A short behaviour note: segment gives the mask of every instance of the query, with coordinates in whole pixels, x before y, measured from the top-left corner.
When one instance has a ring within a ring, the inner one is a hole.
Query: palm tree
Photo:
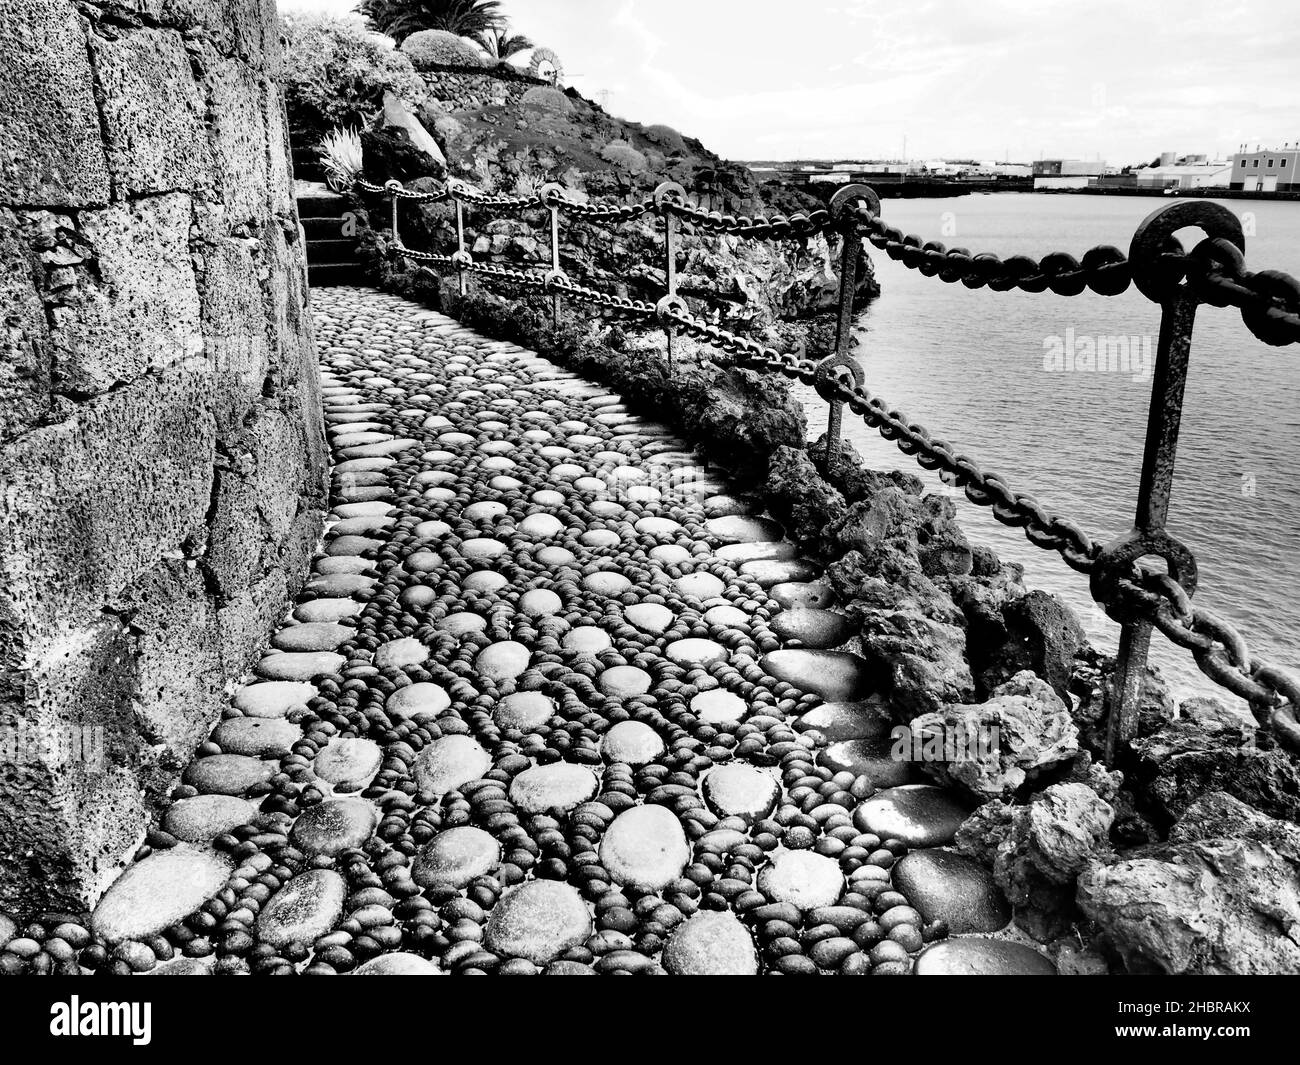
[[[498,64],[505,63],[510,57],[533,47],[533,42],[523,34],[512,34],[503,26],[498,26],[476,35],[475,39]]]
[[[505,23],[499,0],[361,0],[355,10],[365,17],[371,29],[390,36],[399,44],[413,33],[424,30],[442,30],[461,36],[471,37],[496,30]]]

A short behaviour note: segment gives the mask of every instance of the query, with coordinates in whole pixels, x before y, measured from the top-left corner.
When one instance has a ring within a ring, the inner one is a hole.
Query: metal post
[[[1164,539],[1173,484],[1182,407],[1198,299],[1185,287],[1163,303],[1134,530],[1143,539]],[[1119,751],[1135,734],[1152,632],[1152,623],[1141,618],[1123,622],[1107,724],[1106,761],[1112,765]]]
[[[676,261],[675,240],[677,229],[677,217],[671,213],[664,213],[665,233],[666,281],[668,298],[676,297]],[[671,322],[665,322],[664,327],[666,338],[668,372],[670,376],[673,371],[675,327]]]
[[[1106,761],[1112,765],[1136,732],[1152,631],[1151,621],[1122,604],[1119,583],[1143,557],[1162,557],[1184,605],[1196,589],[1197,569],[1193,553],[1165,530],[1174,478],[1183,400],[1199,295],[1166,261],[1181,229],[1198,228],[1207,235],[1194,252],[1224,242],[1244,251],[1244,234],[1234,213],[1208,201],[1186,201],[1153,211],[1136,229],[1129,253],[1133,282],[1142,293],[1161,306],[1161,318],[1134,528],[1105,547],[1095,561],[1091,579],[1093,596],[1121,623],[1121,639],[1108,698]]]
[[[874,212],[879,210],[879,199],[870,187],[858,184],[843,186],[832,198],[830,208],[832,216],[839,224],[842,241],[838,296],[837,330],[834,352],[818,364],[814,382],[814,389],[828,404],[825,458],[827,475],[831,473],[839,450],[844,402],[836,393],[836,379],[843,373],[848,373],[859,387],[866,381],[862,368],[850,354],[853,323],[853,305],[856,287],[857,264],[860,248],[856,222],[846,216],[850,205],[863,203]]]
[[[459,258],[464,259],[466,253],[465,249],[463,203],[457,198],[456,203],[456,214]],[[458,269],[458,279],[459,293],[462,297],[466,295],[467,285],[466,271],[462,264]]]
[[[662,182],[654,191],[653,198],[657,209],[664,219],[666,293],[658,303],[656,309],[666,336],[667,358],[667,369],[670,376],[673,370],[675,327],[672,321],[672,314],[684,315],[688,312],[685,303],[676,293],[676,279],[677,271],[676,254],[677,218],[671,209],[673,204],[684,204],[686,200],[685,189],[677,182]]]
[[[558,275],[560,271],[559,208],[553,203],[549,206],[551,237],[551,262],[553,274]],[[560,319],[560,294],[556,291],[552,296],[552,318],[554,327],[558,327]]]
[[[856,286],[857,261],[859,249],[856,234],[850,230],[842,234],[843,242],[839,280],[837,326],[834,359],[837,364],[852,361],[849,352],[853,321],[853,303]],[[829,408],[826,447],[826,459],[828,472],[838,451],[842,428],[843,400],[829,401]]]

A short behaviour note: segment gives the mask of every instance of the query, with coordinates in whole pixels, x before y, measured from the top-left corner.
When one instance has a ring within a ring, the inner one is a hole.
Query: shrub
[[[565,94],[553,88],[541,86],[537,86],[526,91],[519,100],[522,107],[548,111],[560,114],[570,114],[573,109],[572,103]]]
[[[687,149],[684,137],[674,129],[666,125],[654,125],[647,128],[645,132],[647,139],[659,146],[669,155],[686,153]]]
[[[605,146],[601,151],[601,158],[620,169],[635,173],[644,173],[648,168],[648,161],[644,155],[623,141],[615,141]]]
[[[381,110],[384,93],[389,91],[413,106],[426,96],[426,88],[407,57],[382,43],[353,21],[314,15],[284,16],[280,22],[285,42],[283,83],[290,130],[296,138],[310,144],[318,141],[334,128],[361,126]]]
[[[328,186],[336,191],[342,192],[350,190],[362,172],[362,148],[360,131],[354,128],[350,129],[336,128],[326,135],[318,149]]]
[[[484,55],[476,45],[452,33],[439,30],[424,30],[412,34],[403,41],[401,51],[407,55],[417,70],[426,70],[439,66],[478,68],[484,66]]]

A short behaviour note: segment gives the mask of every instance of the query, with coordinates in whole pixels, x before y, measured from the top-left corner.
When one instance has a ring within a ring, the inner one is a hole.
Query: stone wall
[[[315,356],[307,314],[303,242],[295,210],[278,73],[279,45],[271,0],[0,0],[6,39],[0,60],[0,709],[0,905],[86,905],[93,901],[143,836],[150,812],[221,711],[226,684],[242,672],[302,579],[323,518],[325,457]]]
[[[460,70],[448,68],[426,70],[421,74],[435,103],[448,111],[467,111],[490,107],[514,107],[529,89],[539,86],[551,86],[550,82],[520,73],[498,72],[490,68],[479,70]]]

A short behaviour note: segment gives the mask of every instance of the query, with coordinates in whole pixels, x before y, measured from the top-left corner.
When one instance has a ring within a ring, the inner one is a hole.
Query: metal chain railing
[[[1242,227],[1233,213],[1209,201],[1184,201],[1156,210],[1137,228],[1127,254],[1110,245],[1095,246],[1078,259],[1062,251],[1034,258],[973,253],[902,233],[881,220],[879,198],[867,185],[839,188],[827,209],[770,218],[736,217],[691,206],[680,184],[663,182],[651,198],[630,204],[591,204],[573,200],[558,183],[547,184],[531,197],[491,196],[453,178],[437,190],[409,191],[393,180],[381,186],[359,181],[360,190],[392,199],[392,250],[413,260],[456,268],[463,294],[468,274],[549,292],[557,322],[561,296],[604,310],[658,322],[667,334],[669,369],[678,330],[736,357],[736,365],[779,374],[812,387],[829,404],[826,456],[828,472],[838,453],[844,405],[897,447],[1007,525],[1021,528],[1032,545],[1058,553],[1069,567],[1089,576],[1091,595],[1122,628],[1118,658],[1108,702],[1107,758],[1112,760],[1134,736],[1151,635],[1154,629],[1190,652],[1204,675],[1249,702],[1256,716],[1283,744],[1300,753],[1300,681],[1281,667],[1255,658],[1238,630],[1215,613],[1191,605],[1198,578],[1194,554],[1166,530],[1192,331],[1198,304],[1237,308],[1251,334],[1273,346],[1300,342],[1300,281],[1278,271],[1246,271]],[[1105,544],[1093,539],[1079,525],[1044,508],[1039,502],[868,391],[861,366],[849,353],[857,268],[862,239],[920,273],[974,288],[1114,296],[1133,286],[1163,309],[1135,524],[1131,531]],[[836,349],[820,361],[777,350],[694,316],[676,288],[678,222],[690,223],[698,232],[760,240],[801,239],[834,231],[842,236]],[[574,284],[561,269],[559,218],[562,213],[595,224],[615,225],[654,213],[663,220],[666,293],[656,304]],[[464,246],[464,207],[494,212],[545,208],[550,214],[551,268],[546,273],[476,262]],[[455,201],[458,250],[450,256],[404,247],[398,232],[397,203],[404,199],[418,202]],[[1191,227],[1205,237],[1188,252],[1174,234]],[[1164,573],[1142,561],[1161,559]]]

